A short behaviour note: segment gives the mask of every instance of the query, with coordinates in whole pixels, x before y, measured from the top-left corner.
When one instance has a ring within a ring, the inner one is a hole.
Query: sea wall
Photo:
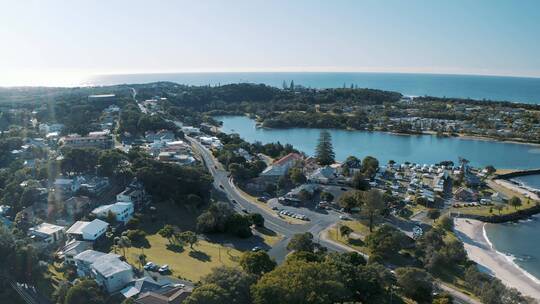
[[[536,205],[526,209],[517,210],[514,212],[509,214],[499,215],[481,216],[483,215],[467,214],[453,212],[449,214],[453,217],[460,218],[466,218],[479,220],[484,222],[493,223],[497,223],[512,222],[521,220],[526,219],[536,214],[540,213],[540,205]]]
[[[494,176],[493,179],[509,179],[521,176],[531,175],[535,175],[540,174],[540,169],[532,169],[530,170],[522,170],[509,173],[505,174],[499,174]]]

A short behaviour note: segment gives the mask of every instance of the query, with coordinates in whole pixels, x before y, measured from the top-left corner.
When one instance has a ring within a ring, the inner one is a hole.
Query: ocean
[[[310,73],[298,72],[270,72],[246,73],[185,73],[102,75],[87,77],[80,85],[106,85],[144,83],[160,81],[169,81],[189,85],[215,85],[244,82],[255,83],[261,83],[277,87],[282,87],[284,81],[288,86],[292,80],[294,84],[314,88],[328,88],[357,86],[361,88],[369,88],[396,91],[408,96],[422,96],[427,95],[439,97],[446,97],[483,99],[540,104],[540,78],[489,76],[461,75],[426,74],[392,73],[356,73],[314,72]]]

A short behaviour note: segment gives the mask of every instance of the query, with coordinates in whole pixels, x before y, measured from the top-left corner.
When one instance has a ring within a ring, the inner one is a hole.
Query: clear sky
[[[264,1],[260,0],[184,1],[149,0],[57,1],[0,0],[0,78],[59,73],[127,73],[200,71],[353,71],[416,72],[540,76],[540,1],[534,0],[384,0],[318,1],[312,0]]]

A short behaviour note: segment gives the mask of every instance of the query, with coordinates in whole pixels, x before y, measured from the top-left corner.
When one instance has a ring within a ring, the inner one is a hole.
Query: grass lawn
[[[156,204],[157,210],[153,215],[144,214],[139,228],[147,233],[146,242],[126,250],[126,259],[135,267],[140,267],[138,257],[143,252],[146,256],[146,261],[151,261],[160,265],[166,264],[170,266],[173,276],[191,280],[195,282],[210,272],[212,268],[223,265],[233,266],[237,265],[243,252],[258,246],[268,249],[282,237],[271,230],[264,227],[254,229],[252,238],[242,239],[230,235],[220,234],[205,235],[204,240],[200,239],[198,244],[194,246],[193,251],[187,244],[182,248],[171,246],[168,240],[160,236],[158,232],[164,225],[170,224],[182,231],[195,231],[197,217],[202,211],[194,208],[180,207],[175,204],[165,202]],[[118,254],[123,253],[119,249]]]
[[[363,253],[369,254],[369,250],[365,245],[363,240],[369,233],[369,227],[366,225],[358,221],[341,221],[327,230],[326,230],[328,238],[334,241],[338,242],[355,249]],[[339,226],[348,226],[354,231],[349,238],[341,236],[339,232]],[[354,236],[356,235],[360,235],[360,238]]]
[[[126,252],[126,258],[134,267],[140,267],[138,259],[139,254],[143,253],[147,256],[146,260],[151,261],[160,265],[169,264],[173,276],[183,278],[197,282],[203,276],[209,273],[212,268],[223,265],[232,266],[238,265],[239,260],[242,254],[240,250],[235,249],[216,243],[211,243],[204,240],[200,240],[193,250],[186,246],[181,250],[173,248],[169,249],[169,241],[166,239],[156,234],[147,237],[150,244],[150,248],[129,248]]]

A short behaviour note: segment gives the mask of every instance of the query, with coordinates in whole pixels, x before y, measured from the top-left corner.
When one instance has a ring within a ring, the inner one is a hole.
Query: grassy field
[[[339,223],[326,231],[327,237],[331,240],[341,243],[354,249],[364,253],[369,254],[369,250],[365,245],[363,240],[369,233],[369,227],[366,225],[358,221],[340,221]],[[349,238],[340,235],[339,230],[339,226],[347,226],[351,228],[353,232]],[[356,237],[360,235],[360,238]]]
[[[170,246],[168,240],[158,235],[152,235],[147,237],[150,244],[150,248],[129,248],[126,252],[126,258],[132,266],[140,267],[138,257],[142,252],[147,256],[146,260],[151,261],[160,265],[169,264],[173,276],[187,279],[196,282],[203,276],[209,273],[212,268],[223,265],[232,266],[237,266],[242,253],[240,250],[228,247],[218,243],[213,243],[203,240],[199,241],[198,245],[195,245],[193,250],[186,246],[182,250]]]
[[[129,263],[136,267],[140,267],[138,256],[143,252],[146,256],[146,261],[151,261],[160,265],[166,264],[170,266],[173,276],[191,280],[195,282],[210,272],[212,268],[223,265],[232,266],[237,265],[243,252],[258,246],[267,249],[280,240],[282,236],[265,227],[253,229],[253,236],[246,239],[241,239],[230,235],[220,234],[205,235],[201,237],[198,244],[192,249],[188,245],[182,246],[171,246],[168,240],[160,236],[158,232],[164,225],[169,224],[174,226],[181,231],[195,231],[197,216],[202,212],[194,208],[180,207],[170,203],[159,203],[155,214],[142,216],[140,229],[147,233],[146,241],[136,247],[126,249],[126,257]],[[119,249],[118,254],[123,253]]]

